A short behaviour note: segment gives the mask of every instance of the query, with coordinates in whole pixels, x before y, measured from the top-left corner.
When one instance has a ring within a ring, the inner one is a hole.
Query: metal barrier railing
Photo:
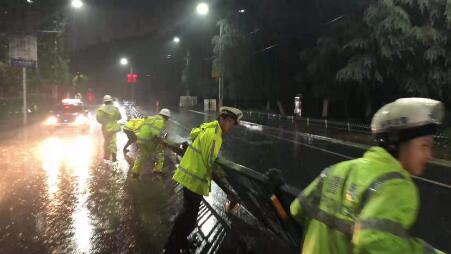
[[[295,250],[299,250],[300,238],[301,240],[302,227],[293,220],[289,213],[289,208],[292,201],[300,191],[294,187],[286,185],[282,179],[280,171],[276,169],[270,169],[267,174],[263,174],[246,167],[222,158],[218,158],[215,163],[215,170],[213,170],[213,180],[227,195],[230,200],[235,201],[241,204],[263,225]],[[185,152],[180,145],[166,140],[164,144],[166,148],[171,150],[181,157]],[[128,119],[143,117],[133,104],[125,104]]]
[[[289,116],[282,115],[278,114],[259,112],[249,111],[244,111],[244,118],[253,119],[265,119],[270,121],[273,120],[284,121],[294,123],[301,123],[308,127],[312,126],[325,128],[326,129],[335,129],[350,132],[358,132],[364,134],[369,134],[371,133],[369,125],[347,121],[348,122],[342,122],[325,119],[320,119],[307,117]]]
[[[326,130],[330,129],[350,133],[356,133],[366,135],[371,135],[371,130],[369,124],[357,123],[348,121],[344,122],[336,121],[325,119],[320,119],[307,117],[287,116],[278,114],[250,111],[244,111],[244,120],[255,121],[276,121],[292,125],[295,127],[294,124],[300,124],[308,129],[310,127],[318,127],[323,128]],[[450,144],[449,138],[443,133],[440,133],[434,136],[434,143],[441,147],[447,148]]]
[[[230,200],[235,201],[243,205],[264,227],[272,232],[285,242],[295,250],[299,250],[302,228],[292,218],[289,214],[289,208],[292,201],[300,191],[292,186],[285,185],[279,170],[275,169],[268,170],[267,174],[263,174],[246,167],[222,158],[217,158],[213,172],[213,180],[227,195]],[[183,156],[184,150],[177,144],[166,141],[165,146],[180,156]]]

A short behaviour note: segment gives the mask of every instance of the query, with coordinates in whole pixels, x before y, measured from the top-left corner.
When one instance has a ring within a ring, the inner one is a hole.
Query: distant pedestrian
[[[88,91],[87,95],[87,99],[89,104],[93,104],[94,102],[94,93],[93,93],[91,88],[89,88]]]

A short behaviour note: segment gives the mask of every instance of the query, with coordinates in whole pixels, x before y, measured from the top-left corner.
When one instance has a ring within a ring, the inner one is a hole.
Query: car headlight
[[[75,123],[78,124],[86,124],[88,121],[87,117],[86,117],[82,115],[78,115],[75,120]]]
[[[55,125],[57,123],[58,119],[54,116],[50,116],[45,122],[46,125]]]

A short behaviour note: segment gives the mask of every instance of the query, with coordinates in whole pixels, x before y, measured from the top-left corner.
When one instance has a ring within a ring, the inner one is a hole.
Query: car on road
[[[50,116],[46,119],[44,123],[48,128],[49,131],[52,132],[59,128],[71,128],[80,130],[84,133],[88,132],[90,128],[91,116],[89,112],[85,107],[84,103],[79,99],[63,99],[61,104],[57,105],[55,110],[50,112]]]

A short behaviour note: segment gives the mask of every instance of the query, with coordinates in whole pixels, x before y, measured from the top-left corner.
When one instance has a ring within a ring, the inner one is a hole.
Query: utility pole
[[[131,85],[132,99],[133,102],[136,103],[135,100],[135,89],[136,83],[132,83]],[[135,74],[133,72],[133,67],[134,66],[130,65],[130,75],[131,75]]]
[[[220,45],[219,46],[219,59],[221,60],[222,64],[220,71],[218,82],[218,102],[217,111],[219,112],[220,109],[223,105],[223,96],[224,76],[224,70],[225,66],[223,56],[222,58],[223,52],[223,48],[222,37],[224,26],[223,22],[220,22],[220,26],[219,41]]]
[[[26,125],[28,120],[27,117],[27,72],[26,67],[22,67],[22,79],[23,97],[23,124]]]

